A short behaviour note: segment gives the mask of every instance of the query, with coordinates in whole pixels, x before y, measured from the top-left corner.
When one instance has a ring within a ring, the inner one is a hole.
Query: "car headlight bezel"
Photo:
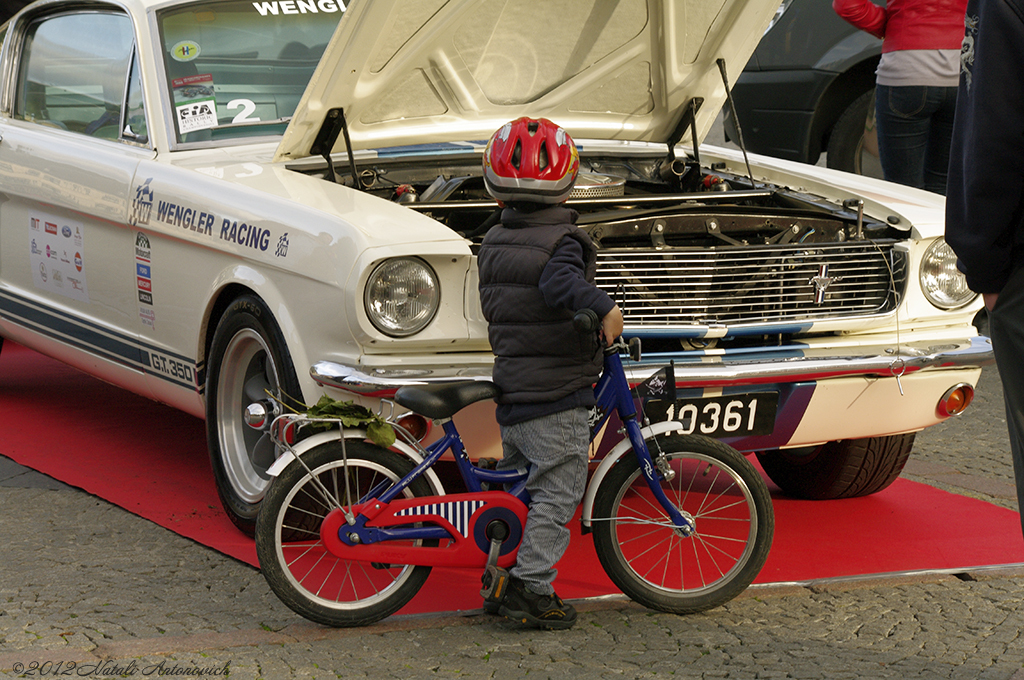
[[[434,269],[424,260],[418,257],[395,257],[382,261],[375,266],[367,278],[363,293],[364,310],[368,319],[375,329],[390,337],[401,338],[412,336],[422,331],[433,321],[440,307],[441,293],[440,281]]]
[[[919,267],[919,281],[923,294],[933,306],[946,311],[950,311],[964,307],[977,298],[977,294],[967,287],[966,278],[956,267],[956,255],[943,238],[939,236],[928,246],[922,256]]]

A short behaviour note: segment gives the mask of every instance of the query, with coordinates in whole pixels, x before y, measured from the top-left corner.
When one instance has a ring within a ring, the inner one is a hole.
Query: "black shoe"
[[[573,626],[577,618],[577,612],[572,606],[565,603],[555,594],[547,595],[539,595],[529,590],[521,580],[512,577],[506,595],[499,609],[499,613],[509,619],[543,629],[567,629]]]

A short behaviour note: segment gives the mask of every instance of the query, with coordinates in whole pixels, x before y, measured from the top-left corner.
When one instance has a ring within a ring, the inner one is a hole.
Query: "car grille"
[[[627,325],[652,327],[766,324],[864,316],[893,311],[906,286],[907,270],[905,253],[895,251],[891,243],[856,242],[837,244],[802,244],[691,249],[687,248],[645,249],[605,249],[598,252],[597,284],[622,306]]]

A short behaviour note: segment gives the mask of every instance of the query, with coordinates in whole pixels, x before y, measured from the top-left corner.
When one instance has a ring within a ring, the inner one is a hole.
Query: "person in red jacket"
[[[964,23],[967,0],[888,0],[884,8],[868,0],[833,0],[833,8],[838,15],[853,25],[883,40],[882,55],[876,73],[875,121],[878,138],[879,155],[885,179],[945,195],[950,146],[959,80],[960,53],[965,31]]]

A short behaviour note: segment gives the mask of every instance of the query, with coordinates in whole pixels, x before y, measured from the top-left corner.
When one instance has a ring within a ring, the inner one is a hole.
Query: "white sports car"
[[[226,510],[240,529],[251,530],[277,452],[265,433],[269,414],[328,395],[373,405],[404,383],[488,376],[492,358],[477,295],[475,248],[498,214],[479,176],[483,143],[502,123],[523,115],[550,118],[570,131],[581,150],[582,172],[570,202],[599,248],[599,282],[624,310],[627,336],[642,338],[645,355],[632,372],[637,381],[674,361],[679,394],[651,418],[670,418],[757,455],[770,477],[789,493],[816,498],[862,495],[884,488],[900,474],[917,432],[965,409],[991,348],[971,323],[981,304],[966,287],[944,242],[942,197],[852,175],[699,145],[726,99],[728,76],[739,74],[776,8],[778,0],[82,0],[40,0],[3,27],[0,109],[0,334],[118,385],[206,419],[215,478]],[[500,455],[492,404],[478,404],[461,414],[460,427],[474,456]]]

